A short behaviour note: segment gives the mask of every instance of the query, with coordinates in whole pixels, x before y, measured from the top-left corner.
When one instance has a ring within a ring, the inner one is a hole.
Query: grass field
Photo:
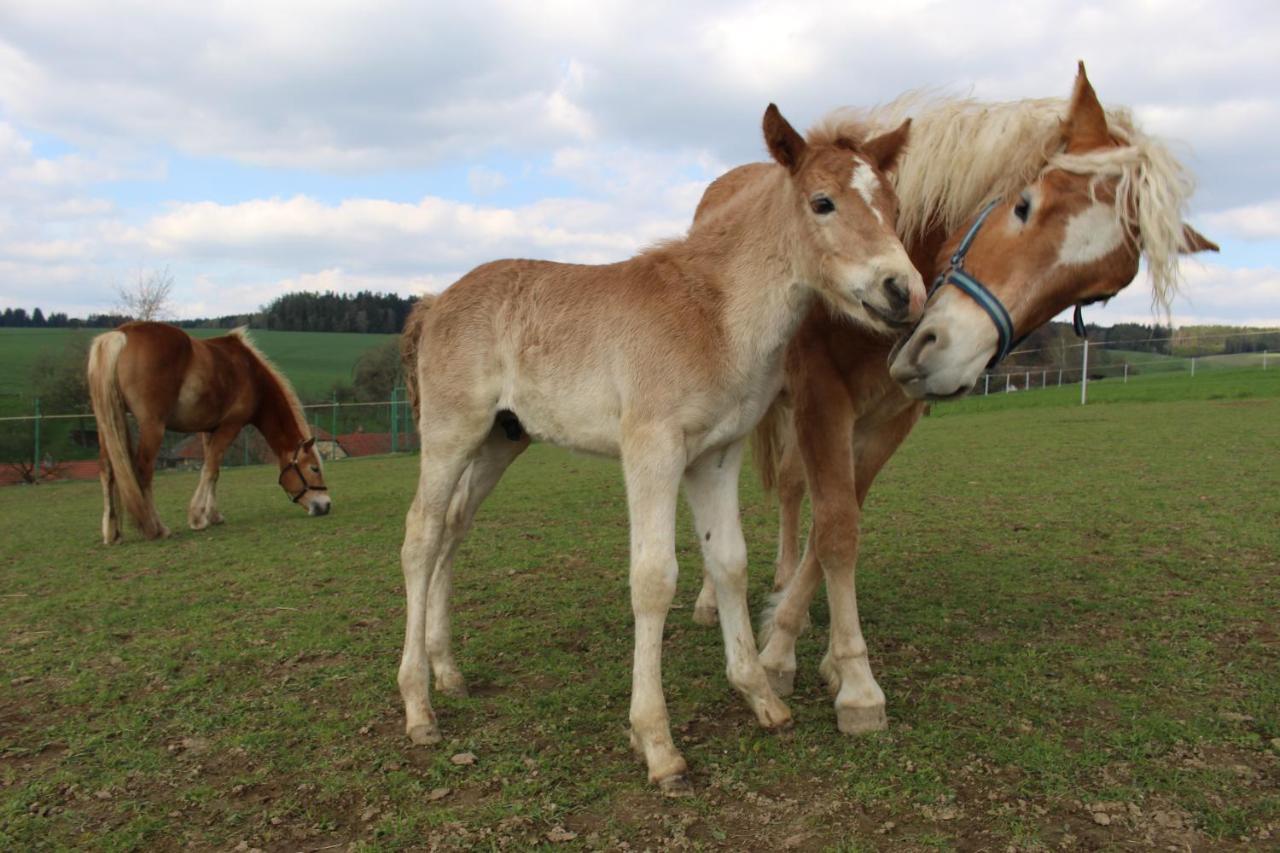
[[[304,402],[325,400],[335,381],[350,381],[352,368],[361,354],[394,335],[306,332],[289,332],[254,330],[252,336],[255,342],[288,376]],[[30,369],[42,351],[60,352],[70,337],[77,335],[91,337],[105,330],[0,328],[0,361],[5,367],[0,376],[0,402],[14,414],[30,413]],[[226,333],[222,330],[197,329],[188,331],[196,337],[210,337]]]
[[[668,623],[663,674],[677,742],[691,764],[696,795],[667,801],[650,789],[625,740],[631,643],[625,501],[616,464],[537,446],[516,465],[484,508],[459,558],[453,632],[472,698],[436,700],[446,742],[431,750],[407,745],[395,679],[404,620],[397,551],[417,465],[412,456],[343,461],[329,467],[335,514],[311,520],[288,504],[269,469],[250,467],[223,472],[224,526],[198,534],[179,527],[195,475],[163,474],[156,485],[162,512],[179,533],[163,543],[98,544],[99,488],[86,482],[0,490],[0,848],[238,849],[525,849],[531,846],[796,850],[1262,848],[1280,839],[1280,637],[1277,633],[1280,399],[1223,400],[1018,410],[926,419],[884,472],[867,505],[858,588],[864,629],[889,706],[890,730],[862,738],[841,737],[816,673],[828,622],[821,600],[802,644],[792,731],[766,735],[724,678],[720,635],[689,620],[699,580],[698,548],[682,514],[681,589]],[[774,512],[744,476],[744,521],[751,550],[753,612],[765,599],[774,547]]]

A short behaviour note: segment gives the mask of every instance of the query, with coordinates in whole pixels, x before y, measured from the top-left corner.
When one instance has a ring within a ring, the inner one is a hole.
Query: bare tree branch
[[[134,282],[117,286],[117,301],[121,311],[137,320],[148,321],[163,319],[171,314],[170,299],[175,279],[167,266],[161,270],[139,271]]]

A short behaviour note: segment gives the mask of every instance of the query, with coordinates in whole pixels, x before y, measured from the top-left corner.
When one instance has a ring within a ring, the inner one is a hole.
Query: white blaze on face
[[[884,225],[884,218],[874,201],[876,189],[879,189],[880,183],[872,167],[863,160],[855,158],[855,165],[851,180],[851,187],[857,191],[880,223]]]
[[[1107,205],[1095,203],[1069,220],[1066,227],[1064,239],[1060,247],[1057,261],[1058,265],[1081,265],[1091,263],[1104,257],[1120,245],[1123,238],[1122,228],[1113,209]]]

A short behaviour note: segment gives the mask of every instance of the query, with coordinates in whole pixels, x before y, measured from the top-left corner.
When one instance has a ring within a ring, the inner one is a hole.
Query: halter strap
[[[985,368],[989,370],[1001,362],[1019,344],[1029,336],[1030,332],[1014,339],[1015,326],[1009,313],[997,296],[979,280],[964,269],[964,260],[982,226],[998,203],[999,199],[993,199],[983,209],[961,241],[948,266],[934,281],[930,295],[947,284],[954,285],[964,292],[988,315],[996,329],[998,340],[996,352]],[[1081,303],[1076,303],[1073,319],[1073,329],[1078,337],[1084,337],[1086,333]]]
[[[308,491],[327,491],[327,485],[310,485],[298,464],[298,456],[306,440],[304,439],[295,450],[291,461],[281,469],[278,479],[278,484],[285,489],[283,481],[286,473],[292,469],[297,474],[302,485],[301,491],[290,495],[292,502],[297,503],[302,496]],[[290,494],[287,488],[285,493]]]

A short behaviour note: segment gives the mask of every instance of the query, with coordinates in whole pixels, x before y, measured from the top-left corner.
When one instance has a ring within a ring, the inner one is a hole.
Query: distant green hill
[[[290,332],[255,330],[250,334],[260,349],[287,375],[304,401],[311,402],[325,399],[336,381],[350,382],[353,366],[362,353],[395,336],[384,334]],[[30,411],[30,378],[32,366],[42,351],[59,351],[75,335],[91,337],[104,331],[42,328],[0,328],[0,410],[14,414]],[[190,329],[192,336],[206,338],[224,334],[225,330]]]

